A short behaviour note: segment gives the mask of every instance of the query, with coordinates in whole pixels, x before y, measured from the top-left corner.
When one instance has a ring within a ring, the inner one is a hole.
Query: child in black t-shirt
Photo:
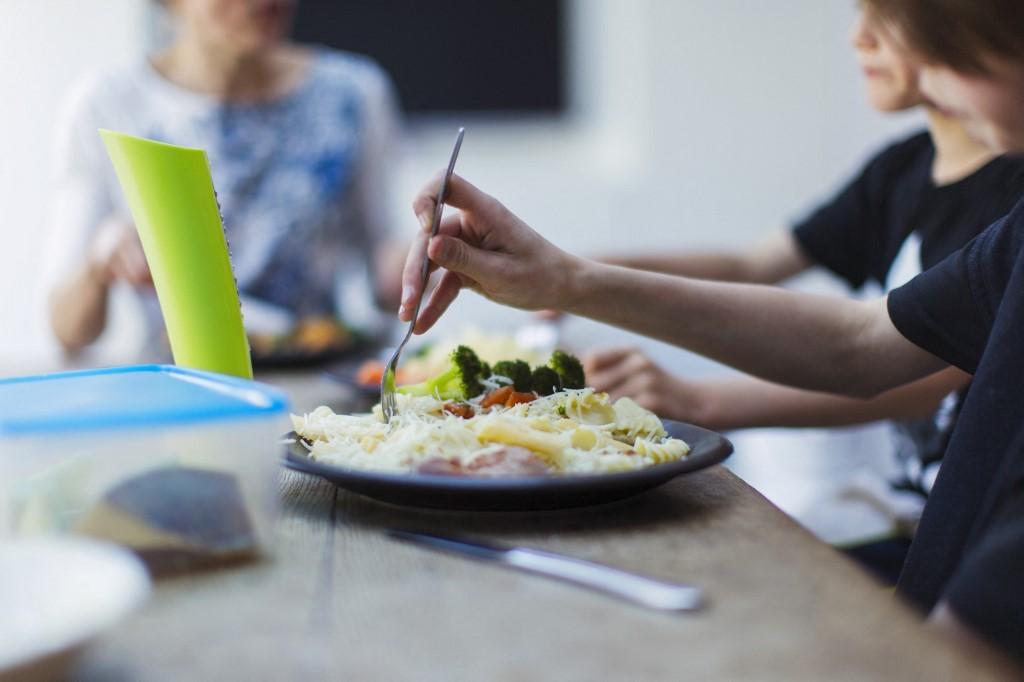
[[[437,237],[422,230],[414,240],[404,271],[405,292],[399,314],[407,322],[423,287],[419,270],[425,253],[443,272],[418,315],[416,333],[427,332],[464,287],[471,287],[494,301],[525,309],[549,308],[585,316],[679,345],[765,379],[805,388],[869,397],[955,365],[974,377],[896,591],[928,613],[931,626],[964,639],[980,634],[1024,663],[1024,353],[1024,201],[960,250],[882,299],[865,301],[811,295],[777,288],[672,277],[589,261],[557,249],[496,200],[454,175],[445,201],[462,212],[446,218]],[[922,60],[921,83],[926,94],[940,109],[963,120],[973,136],[997,151],[1024,152],[1024,4],[1018,0],[861,0],[882,14]],[[414,198],[413,209],[428,228],[440,179],[433,180]]]
[[[902,52],[871,10],[863,10],[850,38],[864,72],[866,92],[873,107],[882,112],[900,111],[924,104],[929,128],[885,149],[872,158],[848,184],[791,229],[779,231],[751,249],[734,253],[689,253],[609,259],[616,264],[686,276],[773,284],[817,265],[833,273],[855,290],[870,284],[888,292],[941,261],[1011,209],[1024,188],[1024,161],[999,155],[969,137],[961,122],[927,105],[916,83],[917,65]],[[892,421],[899,477],[891,481],[888,494],[882,481],[870,488],[878,503],[899,511],[889,538],[879,539],[873,530],[871,542],[846,547],[849,553],[890,583],[896,580],[914,528],[922,512],[969,383],[969,375],[954,367],[867,401],[795,389],[747,377],[697,381],[675,378],[636,349],[612,349],[591,353],[586,359],[590,384],[617,397],[627,395],[662,416],[723,430],[757,427],[817,427],[844,426],[884,419]]]
[[[734,253],[646,255],[606,259],[614,264],[692,277],[773,284],[817,265],[833,273],[857,290],[870,283],[887,292],[943,260],[1012,208],[1024,188],[1024,161],[999,155],[969,137],[962,123],[927,104],[917,85],[917,65],[899,47],[871,9],[863,9],[850,38],[864,72],[867,97],[874,108],[887,113],[925,105],[929,128],[881,151],[838,193],[789,230],[778,231],[762,244]],[[905,496],[900,496],[901,522],[894,530],[897,539],[914,527],[935,477],[970,376],[953,367],[868,401],[793,389],[751,378],[692,381],[672,376],[636,349],[612,349],[593,353],[586,357],[589,383],[615,397],[630,396],[659,415],[722,430],[756,427],[813,427],[844,426],[884,419],[893,420],[901,477],[891,483],[895,489],[920,494],[915,516]],[[883,556],[885,566],[873,566],[895,581],[901,552],[906,552],[907,541],[857,549],[856,556]]]

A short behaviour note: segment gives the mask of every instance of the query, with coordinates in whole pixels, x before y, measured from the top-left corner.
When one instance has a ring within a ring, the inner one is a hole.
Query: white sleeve
[[[356,204],[356,213],[366,232],[368,243],[374,246],[382,244],[389,239],[393,232],[391,224],[395,198],[394,181],[399,161],[401,142],[401,128],[396,95],[390,79],[380,68],[374,65],[368,72],[364,88],[365,100],[361,150],[353,190],[353,199]]]
[[[113,174],[98,132],[99,124],[96,109],[102,94],[97,76],[83,80],[69,95],[58,113],[51,159],[51,185],[44,284],[49,291],[64,277],[84,264],[94,235],[103,221],[113,215],[115,208],[109,184]]]

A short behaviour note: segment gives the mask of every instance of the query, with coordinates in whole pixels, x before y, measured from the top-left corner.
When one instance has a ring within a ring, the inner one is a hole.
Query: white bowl
[[[111,544],[80,538],[48,538],[38,537],[0,543],[0,648],[0,682],[11,680],[51,679],[60,675],[86,643],[115,624],[145,601],[150,592],[150,579],[142,563],[130,552]]]

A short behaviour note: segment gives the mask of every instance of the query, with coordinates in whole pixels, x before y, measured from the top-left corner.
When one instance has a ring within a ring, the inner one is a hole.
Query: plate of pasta
[[[628,398],[615,399],[586,387],[581,365],[573,356],[556,351],[546,365],[531,367],[522,360],[486,364],[464,345],[453,350],[448,368],[432,379],[398,390],[398,412],[388,424],[377,407],[365,414],[336,414],[326,406],[292,418],[294,431],[287,436],[286,464],[292,468],[324,477],[353,492],[396,504],[449,509],[514,510],[563,508],[609,502],[661,485],[677,476],[719,463],[731,453],[732,445],[719,434],[691,425],[663,420]]]

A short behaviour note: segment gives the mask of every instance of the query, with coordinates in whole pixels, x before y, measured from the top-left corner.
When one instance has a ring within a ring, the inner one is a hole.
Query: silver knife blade
[[[477,559],[501,562],[509,549],[482,543],[443,537],[431,534],[394,529],[386,531],[391,537],[437,550],[470,556]]]
[[[694,586],[655,579],[608,566],[545,551],[516,547],[509,547],[430,534],[395,529],[387,531],[391,537],[439,551],[456,554],[526,572],[549,577],[574,584],[650,608],[668,611],[691,611],[701,608],[705,602],[702,591]]]

